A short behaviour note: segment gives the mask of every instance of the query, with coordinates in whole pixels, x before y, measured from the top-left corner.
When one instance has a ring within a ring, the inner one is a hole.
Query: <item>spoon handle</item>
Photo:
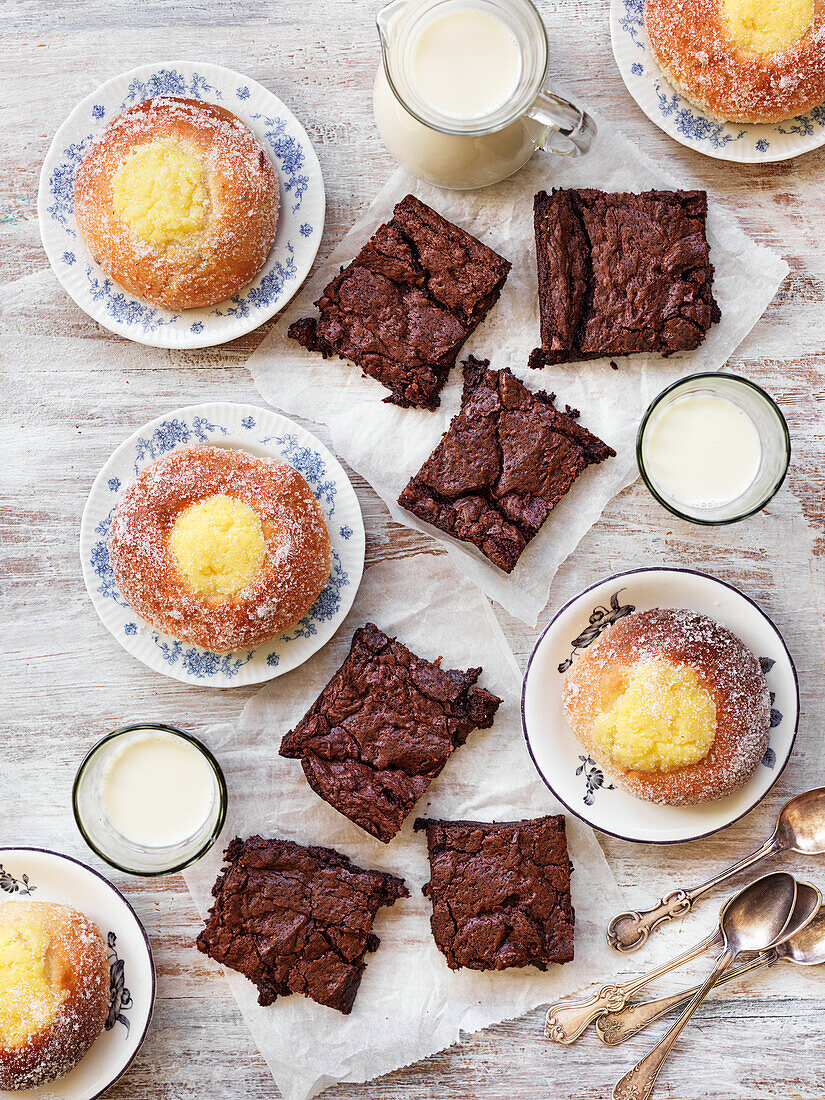
[[[607,1013],[596,1021],[595,1030],[601,1041],[607,1045],[618,1045],[633,1037],[651,1024],[667,1014],[674,1008],[686,1003],[698,991],[699,985],[692,988],[662,997],[628,1005],[622,1010]],[[771,951],[729,971],[715,982],[717,987],[736,979],[748,972],[772,964],[777,957],[775,952]]]
[[[679,1017],[656,1046],[616,1083],[612,1093],[613,1100],[646,1100],[651,1094],[660,1071],[678,1037],[699,1005],[719,978],[731,964],[735,956],[735,950],[726,946],[708,977],[699,988]]]
[[[633,994],[655,979],[678,966],[695,958],[710,947],[721,943],[721,936],[718,929],[704,940],[673,960],[648,973],[622,984],[605,985],[590,997],[581,1001],[562,1001],[552,1004],[548,1009],[545,1025],[545,1035],[548,1039],[568,1046],[581,1035],[590,1023],[609,1012],[618,1012],[627,1004]]]
[[[752,866],[768,856],[783,849],[775,833],[762,847],[709,880],[690,890],[678,889],[670,893],[649,909],[621,913],[611,920],[607,929],[607,938],[611,947],[618,952],[625,953],[637,950],[646,942],[652,932],[666,922],[683,916],[690,911],[695,901],[704,894],[734,875]]]

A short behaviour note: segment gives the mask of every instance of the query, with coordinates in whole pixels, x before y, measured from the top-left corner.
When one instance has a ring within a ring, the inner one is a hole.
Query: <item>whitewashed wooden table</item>
[[[37,229],[35,194],[40,164],[57,124],[97,83],[140,63],[181,58],[212,61],[244,72],[274,90],[303,121],[323,162],[329,211],[321,255],[328,253],[393,168],[371,125],[371,85],[378,59],[373,0],[177,0],[62,0],[8,0],[0,43],[2,271],[5,288],[0,299],[4,428],[0,436],[0,577],[4,647],[0,753],[0,842],[51,846],[96,863],[75,832],[68,802],[74,770],[91,741],[123,722],[149,717],[194,729],[236,718],[253,688],[225,692],[184,686],[154,674],[130,658],[101,627],[84,590],[77,554],[80,513],[93,476],[117,444],[140,424],[171,408],[206,399],[262,402],[242,364],[266,329],[227,346],[188,353],[141,348],[104,332],[69,300],[48,270]],[[792,272],[766,314],[729,364],[767,387],[783,406],[793,435],[794,457],[787,485],[762,516],[731,529],[703,530],[670,518],[636,485],[615,499],[558,576],[542,624],[562,601],[610,571],[651,563],[691,565],[732,581],[760,601],[786,636],[800,675],[804,711],[794,758],[769,798],[745,820],[711,840],[658,850],[604,839],[604,850],[629,901],[644,903],[677,884],[696,881],[756,846],[769,831],[776,809],[789,794],[823,781],[823,490],[825,486],[825,150],[773,167],[726,165],[683,149],[658,132],[630,100],[613,65],[605,0],[558,0],[539,4],[548,26],[559,83],[624,131],[687,186],[703,186],[755,236],[787,257]],[[272,1097],[278,1094],[225,985],[192,946],[200,921],[181,877],[145,882],[114,875],[143,918],[155,948],[160,995],[149,1039],[128,1076],[108,1094],[116,1098]],[[825,1094],[825,974],[800,976],[788,969],[717,994],[683,1037],[657,1091],[661,1097],[821,1100]],[[614,1052],[589,1039],[569,1049],[549,1048],[541,1037],[542,1013],[538,1011],[469,1038],[454,1049],[365,1085],[332,1088],[329,1098],[536,1100],[608,1097],[614,1081],[649,1045],[645,1035]],[[355,477],[368,531],[367,561],[437,549],[433,542],[393,523],[375,494]],[[522,665],[536,633],[502,615],[504,628]],[[825,862],[782,860],[825,887]],[[713,899],[677,935],[697,938],[716,906]]]

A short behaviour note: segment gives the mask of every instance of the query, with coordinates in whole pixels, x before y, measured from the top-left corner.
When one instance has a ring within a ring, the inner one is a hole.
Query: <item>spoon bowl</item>
[[[775,835],[781,846],[780,850],[796,851],[802,854],[816,855],[825,853],[825,787],[819,787],[799,794],[788,801],[779,812],[776,824]]]
[[[728,901],[720,914],[720,925],[727,953],[732,957],[743,951],[761,951],[773,947],[784,938],[785,930],[791,922],[797,899],[797,882],[788,872],[774,872],[755,881]]]
[[[786,940],[777,945],[776,950],[778,956],[799,965],[814,966],[825,963],[825,906],[820,906],[814,917]],[[804,884],[799,883],[799,889]]]

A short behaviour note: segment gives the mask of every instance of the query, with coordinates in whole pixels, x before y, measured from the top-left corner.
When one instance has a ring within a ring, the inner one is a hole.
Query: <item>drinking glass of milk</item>
[[[656,499],[673,514],[697,524],[714,525],[736,522],[761,510],[777,492],[785,477],[791,454],[790,436],[783,414],[772,398],[755,383],[733,374],[701,373],[684,378],[662,391],[650,406],[641,422],[637,439],[637,456],[641,476]]]
[[[217,839],[226,817],[227,789],[221,768],[209,749],[193,735],[166,725],[142,724],[125,727],[106,736],[91,749],[78,770],[73,789],[73,808],[77,824],[86,842],[101,858],[120,870],[135,875],[151,876],[175,873],[201,857]]]
[[[383,58],[374,86],[375,117],[379,133],[391,155],[416,177],[447,189],[482,188],[506,178],[523,166],[538,149],[574,157],[588,152],[596,126],[586,113],[546,87],[549,55],[547,34],[542,19],[530,0],[395,0],[380,12],[377,20]]]

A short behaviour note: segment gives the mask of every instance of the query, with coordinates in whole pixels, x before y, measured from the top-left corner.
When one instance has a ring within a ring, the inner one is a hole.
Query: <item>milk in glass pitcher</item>
[[[548,41],[543,21],[530,0],[394,0],[380,12],[377,20],[383,58],[374,86],[375,117],[380,136],[395,159],[418,178],[445,188],[468,189],[487,186],[514,174],[539,149],[571,157],[586,153],[595,135],[595,124],[584,111],[551,91],[546,84],[548,73]]]

